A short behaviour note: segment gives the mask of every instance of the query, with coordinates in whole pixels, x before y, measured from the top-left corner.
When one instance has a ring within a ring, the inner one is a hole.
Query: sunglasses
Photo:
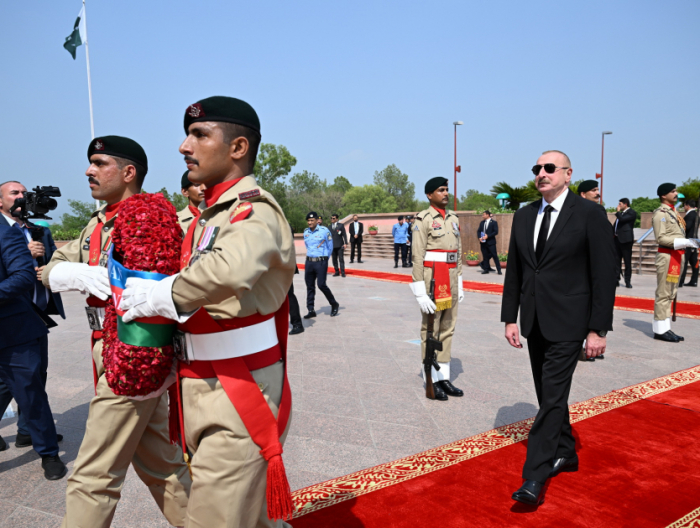
[[[569,167],[557,167],[552,163],[548,163],[543,165],[535,165],[532,167],[532,171],[535,176],[538,176],[543,167],[547,174],[553,174],[556,170],[561,169],[569,169]]]

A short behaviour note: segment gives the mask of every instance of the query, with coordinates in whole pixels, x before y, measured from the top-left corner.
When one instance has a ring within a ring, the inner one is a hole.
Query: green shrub
[[[51,226],[51,231],[54,241],[69,241],[74,240],[79,238],[81,231],[80,229],[60,229],[60,225],[58,229],[53,229],[53,226]]]

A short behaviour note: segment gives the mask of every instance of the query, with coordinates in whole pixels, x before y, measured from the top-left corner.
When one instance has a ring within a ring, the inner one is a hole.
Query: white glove
[[[126,288],[123,292],[119,308],[126,312],[123,317],[123,322],[128,323],[139,318],[161,316],[181,322],[172,298],[172,285],[178,275],[174,275],[160,281],[129,277],[126,282]]]
[[[107,300],[112,294],[110,287],[107,268],[99,266],[90,266],[85,263],[61,262],[52,269],[49,278],[49,283],[50,289],[54,292],[74,291],[76,290],[82,293],[88,293],[102,300]]]
[[[461,274],[458,278],[458,302],[460,303],[464,300],[463,281],[462,276]]]
[[[435,313],[436,306],[427,294],[424,281],[420,281],[418,282],[414,282],[410,284],[411,289],[414,294],[419,305],[422,313],[426,314],[430,314]]]
[[[674,249],[678,250],[683,249],[688,247],[697,248],[699,247],[698,240],[694,239],[676,238],[674,241]]]
[[[160,388],[152,392],[145,395],[139,396],[128,396],[126,397],[133,400],[142,401],[160,397],[168,388],[176,382],[177,376],[177,370],[178,360],[175,358],[173,358],[172,369],[168,376],[164,381]]]

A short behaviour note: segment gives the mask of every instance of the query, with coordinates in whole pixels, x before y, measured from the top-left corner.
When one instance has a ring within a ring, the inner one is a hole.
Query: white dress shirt
[[[567,189],[549,204],[543,197],[541,206],[538,212],[536,219],[534,233],[534,247],[537,248],[537,241],[544,214],[544,210],[547,205],[551,205],[554,209],[550,214],[550,223],[549,230],[547,234],[547,238],[549,237],[556,222],[558,215],[562,208],[565,200],[570,191]]]
[[[354,227],[354,234],[357,235],[359,234],[359,222],[355,222],[353,223]]]

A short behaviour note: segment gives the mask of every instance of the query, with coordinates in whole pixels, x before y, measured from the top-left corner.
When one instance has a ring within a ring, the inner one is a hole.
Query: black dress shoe
[[[290,335],[296,335],[304,332],[305,330],[302,324],[296,324],[295,326],[294,324],[289,334]]]
[[[350,260],[349,263],[354,263],[354,261],[352,260]]]
[[[573,458],[566,458],[562,457],[554,460],[552,469],[550,473],[550,477],[553,477],[557,475],[562,472],[574,472],[578,471],[579,464],[579,460],[577,456]]]
[[[330,316],[333,317],[337,316],[338,315],[339,305],[337,302],[336,304],[331,306],[332,308]]]
[[[678,284],[678,288],[682,287],[685,285],[681,282]]]
[[[667,332],[669,332],[674,336],[680,341],[684,341],[684,337],[678,335],[674,332],[670,330]]]
[[[345,278],[346,276],[345,272],[343,272],[342,274],[341,272],[341,277]]]
[[[498,275],[502,275],[502,271],[498,271],[497,273]]]
[[[398,263],[395,263],[394,268],[398,268]]]
[[[360,260],[356,261],[359,263],[363,263],[364,262]]]
[[[480,273],[483,274],[488,274],[489,272],[488,270],[484,270]]]
[[[340,273],[337,272],[332,275],[334,277],[340,276]]]
[[[33,446],[32,440],[30,435],[25,435],[17,432],[15,447],[20,448],[24,448]],[[62,442],[63,438],[63,435],[57,433],[57,442]]]
[[[448,396],[460,397],[464,394],[462,390],[457,388],[448,380],[443,380],[435,383],[440,386]]]
[[[670,331],[668,331],[663,334],[658,334],[654,333],[654,339],[669,342],[675,343],[680,342],[680,341],[679,337],[674,334]]]
[[[601,360],[605,359],[604,354],[602,354],[600,355],[595,357],[596,360],[601,359]]]
[[[526,480],[520,488],[512,495],[512,499],[522,503],[538,506],[544,502],[544,495],[542,492],[544,485],[541,483],[534,480]]]
[[[631,283],[627,283],[625,286],[626,288],[631,289],[632,289],[632,287]]]
[[[304,317],[304,319],[308,319],[316,317],[316,313],[315,310],[310,310]]]
[[[434,393],[435,397],[434,399],[440,401],[445,401],[449,400],[447,395],[440,384],[440,382],[433,382]]]
[[[67,473],[67,469],[65,465],[58,456],[42,456],[42,467],[44,470],[45,478],[49,480],[58,480],[64,477]]]
[[[696,282],[695,283],[693,282],[688,282],[690,283],[686,283],[685,286],[696,287],[698,286]]]
[[[3,451],[7,450],[9,448],[7,444],[1,436],[0,437],[0,452]]]

